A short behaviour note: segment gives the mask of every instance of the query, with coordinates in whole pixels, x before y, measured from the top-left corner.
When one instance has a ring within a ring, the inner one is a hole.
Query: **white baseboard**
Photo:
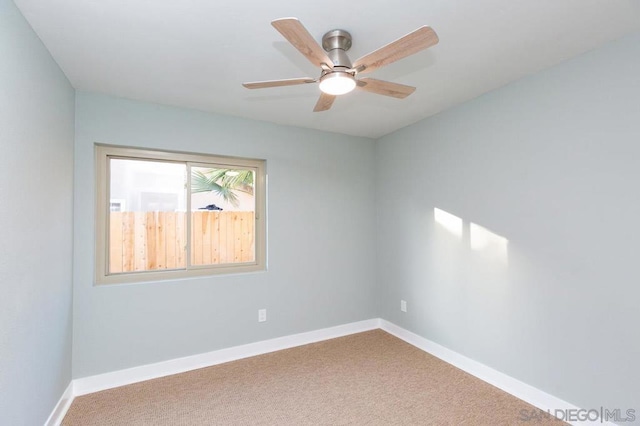
[[[377,318],[372,319],[238,346],[205,353],[77,379],[71,382],[44,426],[56,426],[60,424],[73,400],[77,396],[210,366],[285,349],[335,338],[379,328],[432,355],[546,412],[550,410],[553,414],[556,410],[579,410],[579,408],[551,395],[429,340],[385,320]],[[585,421],[568,423],[582,426],[590,424],[604,424],[599,421],[592,422]]]
[[[47,426],[56,426],[60,425],[74,398],[73,385],[73,381],[71,381],[56,405],[53,410],[49,417],[46,421],[44,425]]]
[[[87,377],[74,380],[74,395],[82,395],[147,380],[184,372],[258,355],[352,334],[379,328],[380,324],[379,318],[362,321],[263,341],[262,341],[191,356],[131,368]]]
[[[424,351],[496,387],[536,407],[545,412],[557,413],[558,417],[570,424],[583,426],[591,424],[598,425],[606,424],[616,426],[612,423],[596,421],[582,421],[572,422],[561,418],[569,413],[575,413],[579,408],[569,403],[527,384],[449,349],[380,318],[380,328],[385,331]]]

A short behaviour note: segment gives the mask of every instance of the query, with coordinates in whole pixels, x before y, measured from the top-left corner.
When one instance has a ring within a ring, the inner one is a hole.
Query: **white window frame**
[[[266,160],[231,157],[215,155],[155,150],[96,144],[95,149],[96,173],[96,197],[95,280],[96,284],[114,284],[158,281],[223,274],[253,272],[266,270]],[[255,207],[255,260],[251,262],[215,265],[191,265],[190,229],[191,189],[191,179],[186,177],[187,213],[186,237],[187,241],[185,253],[186,259],[186,267],[182,269],[117,273],[109,274],[109,227],[110,197],[109,188],[110,184],[109,161],[112,158],[175,162],[195,166],[210,165],[220,167],[253,169],[255,173],[254,185]]]

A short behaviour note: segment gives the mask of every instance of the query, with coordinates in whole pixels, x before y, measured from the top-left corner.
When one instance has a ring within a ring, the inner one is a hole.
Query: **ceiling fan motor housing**
[[[342,67],[346,69],[352,68],[352,64],[346,53],[350,48],[352,44],[352,38],[349,32],[339,29],[338,29],[327,32],[322,39],[322,46],[333,63],[334,67]]]

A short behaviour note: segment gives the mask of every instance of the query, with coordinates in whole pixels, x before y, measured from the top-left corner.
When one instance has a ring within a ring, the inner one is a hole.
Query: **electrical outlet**
[[[405,300],[401,300],[401,303],[400,308],[402,312],[407,312],[407,302]]]
[[[267,319],[267,313],[266,309],[259,309],[258,312],[258,322],[265,322]]]

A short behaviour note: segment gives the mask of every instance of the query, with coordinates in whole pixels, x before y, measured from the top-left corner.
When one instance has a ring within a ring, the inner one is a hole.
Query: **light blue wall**
[[[72,199],[74,91],[39,39],[10,0],[0,0],[0,198],[0,376],[0,424],[14,426],[43,424],[68,385],[71,377],[72,229]]]
[[[382,317],[580,407],[640,408],[640,341],[637,336],[640,325],[638,264],[640,231],[640,34],[636,34],[384,137],[377,144],[378,205],[378,291]],[[476,223],[509,240],[507,264],[485,250],[470,250],[469,223]],[[436,206],[464,220],[463,235],[460,240],[433,221]],[[408,313],[400,313],[400,299],[408,300]]]
[[[374,302],[374,162],[375,142],[368,139],[274,125],[259,122],[78,92],[76,99],[74,277],[74,377],[82,377],[257,341],[376,317]],[[268,179],[268,272],[130,285],[93,286],[94,247],[94,142],[131,146],[267,159]],[[258,308],[268,308],[268,322],[257,323]]]

